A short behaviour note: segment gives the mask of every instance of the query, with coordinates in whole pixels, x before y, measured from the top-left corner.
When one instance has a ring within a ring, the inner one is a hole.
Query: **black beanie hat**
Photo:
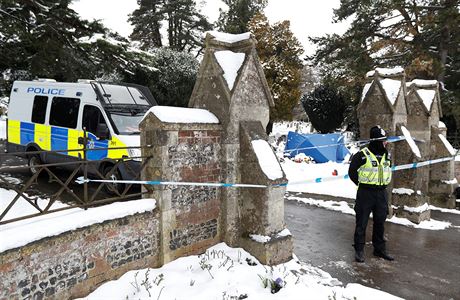
[[[378,125],[373,127],[370,130],[370,139],[372,139],[385,138],[385,139],[381,139],[384,140],[386,139],[386,135],[385,131],[379,126]]]

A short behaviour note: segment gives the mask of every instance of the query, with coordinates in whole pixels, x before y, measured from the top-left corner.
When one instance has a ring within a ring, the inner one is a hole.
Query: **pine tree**
[[[248,28],[258,42],[256,46],[260,60],[262,64],[267,81],[274,99],[275,105],[270,111],[270,121],[281,120],[292,120],[292,110],[301,97],[300,86],[301,73],[303,66],[299,56],[304,52],[299,42],[290,30],[290,23],[286,21],[270,25],[266,17],[262,14],[258,14],[248,23]]]
[[[363,86],[365,73],[375,67],[384,67],[401,66],[405,67],[408,81],[414,78],[429,79],[436,79],[443,83],[446,90],[442,96],[444,112],[448,119],[457,121],[457,128],[460,128],[460,108],[455,113],[455,107],[460,107],[460,78],[459,65],[460,23],[459,0],[426,0],[412,1],[404,0],[374,1],[342,0],[341,5],[335,12],[335,21],[352,20],[350,27],[343,35],[328,35],[324,37],[311,39],[320,47],[314,57],[314,63],[321,66],[323,74],[330,76],[337,85],[347,87],[353,91],[353,97],[357,103]],[[449,131],[456,128],[448,125]]]
[[[227,11],[220,9],[220,13],[219,18],[217,22],[217,26],[221,31],[236,34],[244,33],[249,31],[248,27],[248,23],[257,13],[261,13],[266,6],[268,2],[267,0],[222,0],[228,7]]]
[[[139,6],[130,16],[128,20],[134,27],[132,34],[130,36],[131,40],[140,42],[140,48],[143,50],[149,50],[162,46],[162,38],[160,33],[161,23],[164,18],[162,11],[163,9],[163,0],[138,0],[137,2]]]
[[[336,88],[328,85],[321,85],[312,92],[304,95],[302,98],[302,103],[311,123],[315,129],[321,133],[329,133],[333,132],[340,127],[344,119],[344,114],[346,109],[345,98]]]
[[[130,37],[134,40],[140,42],[140,48],[143,50],[151,50],[163,46],[163,41],[167,39],[169,48],[178,51],[183,51],[187,52],[198,51],[202,48],[202,33],[213,28],[206,17],[197,10],[195,0],[138,0],[140,7],[131,14],[129,20],[134,27],[133,32]],[[167,37],[162,37],[160,31],[161,24],[166,25]]]
[[[70,0],[35,0],[20,2],[3,0],[0,7],[0,59],[0,72],[4,74],[12,74],[13,78],[22,77],[22,79],[30,79],[36,77],[47,77],[59,80],[73,80],[77,78],[87,78],[89,70],[93,67],[93,63],[89,58],[91,54],[87,48],[81,46],[80,39],[92,35],[96,32],[104,31],[103,27],[97,22],[90,22],[81,20],[76,12],[69,8]]]
[[[203,32],[210,30],[212,27],[205,16],[196,10],[196,4],[195,0],[165,0],[163,11],[166,15],[169,46],[172,50],[190,52],[194,50],[202,48],[202,36]]]

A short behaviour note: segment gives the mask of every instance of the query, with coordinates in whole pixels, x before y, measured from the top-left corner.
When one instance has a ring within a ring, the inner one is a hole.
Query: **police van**
[[[132,170],[139,171],[140,163],[138,158],[141,152],[139,148],[119,149],[125,147],[140,146],[140,138],[138,126],[144,115],[156,102],[148,88],[132,84],[115,84],[106,82],[83,80],[73,83],[57,82],[53,80],[39,80],[35,81],[18,81],[14,82],[9,101],[7,128],[7,152],[25,152],[47,150],[51,151],[81,149],[85,129],[87,133],[87,159],[96,162],[89,164],[93,174],[98,169],[104,176],[114,165],[117,158],[128,158],[129,167],[122,163],[111,177],[115,179],[129,179],[133,177]],[[36,166],[42,163],[59,163],[83,159],[83,151],[65,151],[63,152],[43,152],[39,155],[27,155],[28,163],[32,173],[38,172]],[[67,168],[77,168],[74,163]],[[105,150],[89,150],[96,148]]]

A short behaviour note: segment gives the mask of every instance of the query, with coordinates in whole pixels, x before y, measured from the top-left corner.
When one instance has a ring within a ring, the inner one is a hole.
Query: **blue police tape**
[[[105,183],[137,184],[154,185],[164,185],[187,186],[192,186],[238,188],[238,187],[245,188],[257,188],[280,187],[290,185],[295,185],[315,183],[320,183],[338,180],[349,179],[348,174],[341,176],[336,176],[320,177],[308,180],[302,181],[268,185],[249,184],[231,183],[211,183],[189,182],[158,181],[122,180],[114,180],[92,179],[84,179],[83,176],[77,178],[76,183],[81,184],[86,182]],[[396,171],[408,169],[414,169],[426,166],[449,161],[454,160],[456,156],[460,156],[460,154],[453,155],[455,156],[413,163],[392,167],[392,171]]]

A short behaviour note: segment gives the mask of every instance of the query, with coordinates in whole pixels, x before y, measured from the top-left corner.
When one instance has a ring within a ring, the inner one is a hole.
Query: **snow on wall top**
[[[361,102],[362,102],[369,91],[370,87],[371,87],[372,83],[366,83],[363,89],[361,100]]]
[[[191,123],[218,124],[219,122],[218,118],[212,113],[207,110],[203,109],[189,108],[176,107],[164,106],[155,106],[150,108],[144,116],[144,118],[150,113],[154,114],[160,121],[167,123]]]
[[[249,39],[252,35],[248,32],[240,34],[234,34],[226,33],[215,31],[210,31],[206,32],[205,31],[205,36],[208,33],[212,36],[213,36],[215,40],[222,42],[229,43],[234,43]]]
[[[366,77],[373,77],[375,74],[376,71],[379,75],[385,76],[389,76],[396,75],[404,73],[404,69],[401,67],[396,67],[394,68],[377,68],[374,70],[370,71],[366,73]]]
[[[414,79],[414,80],[410,82],[410,84],[414,84],[418,87],[436,87],[438,83],[438,81],[436,80],[428,80]]]
[[[87,210],[76,208],[66,210],[54,213],[3,225],[0,234],[0,253],[10,249],[17,248],[46,237],[55,236],[65,232],[88,226],[110,220],[121,218],[138,213],[142,213],[154,210],[156,206],[156,200],[152,199],[142,199],[133,201],[113,203],[105,206],[91,208]]]
[[[419,149],[412,137],[410,133],[405,126],[401,126],[401,129],[406,141],[407,141],[413,153],[419,158],[421,158],[421,154]]]
[[[436,93],[437,92],[433,90],[421,89],[416,91],[422,100],[427,110],[430,111],[431,109],[432,104],[435,98]]]
[[[227,50],[222,51],[216,51],[214,54],[219,64],[224,71],[223,75],[225,79],[230,90],[232,90],[239,70],[244,62],[245,57],[245,53],[237,53]]]
[[[438,135],[440,139],[450,154],[451,155],[455,155],[456,153],[457,152],[446,138],[444,135],[440,134]]]
[[[400,91],[402,86],[402,82],[400,80],[396,80],[387,78],[380,80],[380,82],[388,98],[388,99],[391,103],[393,106],[395,104]]]
[[[278,179],[283,177],[283,173],[281,169],[280,165],[272,149],[268,143],[264,140],[255,140],[251,142],[255,153],[258,159],[259,164],[262,170],[269,179],[274,180]]]

